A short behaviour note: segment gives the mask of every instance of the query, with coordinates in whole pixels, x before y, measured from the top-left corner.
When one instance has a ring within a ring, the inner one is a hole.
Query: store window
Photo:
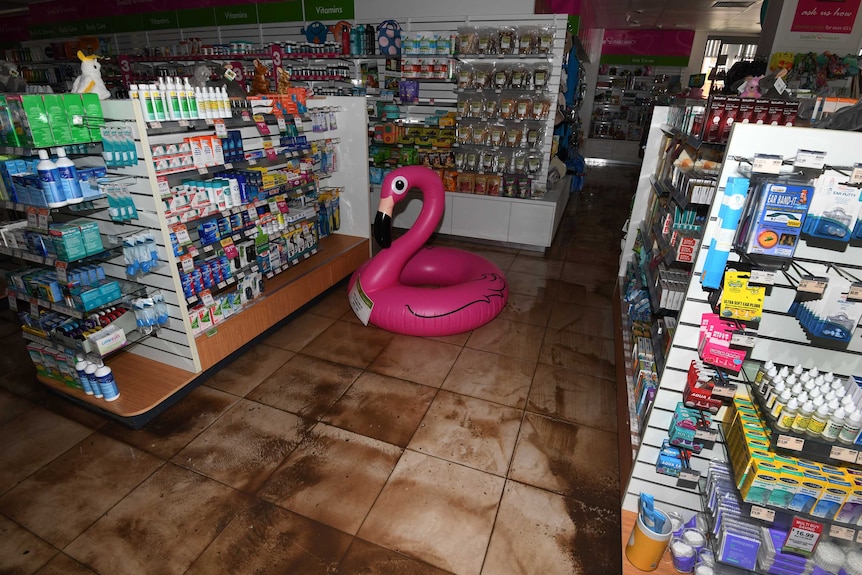
[[[757,37],[711,37],[707,40],[701,72],[708,75],[704,90],[704,96],[708,96],[713,87],[717,90],[723,88],[727,72],[737,62],[754,60],[757,47]]]

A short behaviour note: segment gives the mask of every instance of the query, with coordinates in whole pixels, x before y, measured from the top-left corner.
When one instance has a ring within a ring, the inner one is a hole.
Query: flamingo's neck
[[[445,202],[445,194],[441,182],[438,180],[419,189],[422,193],[422,208],[418,218],[411,228],[402,236],[393,242],[391,246],[383,250],[373,258],[367,267],[362,273],[361,280],[363,288],[367,290],[384,288],[398,283],[403,268],[418,250],[422,248],[435,230],[443,214]]]

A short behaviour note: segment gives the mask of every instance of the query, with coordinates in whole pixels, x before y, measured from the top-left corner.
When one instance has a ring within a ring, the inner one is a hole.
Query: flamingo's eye
[[[406,192],[409,186],[406,177],[400,176],[394,179],[392,183],[392,191],[397,194],[400,195]]]

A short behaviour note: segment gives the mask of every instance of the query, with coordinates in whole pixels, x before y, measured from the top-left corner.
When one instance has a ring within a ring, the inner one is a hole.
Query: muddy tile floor
[[[553,247],[544,254],[439,237],[434,241],[480,252],[506,271],[511,291],[508,306],[496,320],[470,333],[438,338],[407,337],[360,325],[349,309],[343,283],[220,370],[179,403],[136,432],[47,393],[35,380],[17,325],[5,311],[0,328],[0,574],[354,574],[419,575],[612,574],[621,572],[612,302],[621,233],[638,173],[630,168],[592,168],[585,189],[571,199]]]

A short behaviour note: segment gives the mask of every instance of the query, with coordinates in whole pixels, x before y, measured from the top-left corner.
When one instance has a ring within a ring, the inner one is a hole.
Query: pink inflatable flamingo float
[[[392,332],[418,336],[436,336],[460,333],[474,329],[487,323],[497,316],[506,304],[508,293],[506,279],[498,267],[481,256],[452,248],[424,246],[442,217],[445,203],[445,194],[441,180],[432,170],[421,166],[409,166],[392,171],[383,181],[378,211],[374,224],[375,239],[384,249],[354,272],[349,283],[350,306],[365,325],[370,323]],[[419,217],[410,230],[392,243],[390,234],[393,207],[415,186],[423,193],[423,205]]]

